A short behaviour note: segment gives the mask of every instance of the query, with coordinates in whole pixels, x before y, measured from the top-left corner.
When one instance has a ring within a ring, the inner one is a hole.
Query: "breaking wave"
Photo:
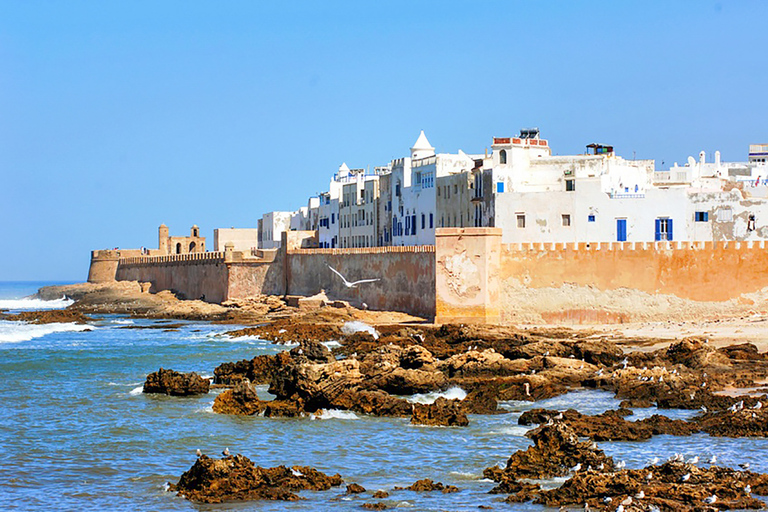
[[[309,419],[314,420],[320,419],[323,420],[333,419],[354,420],[360,419],[355,413],[351,411],[332,409],[327,410],[323,409],[311,415]]]
[[[56,309],[62,309],[72,305],[74,301],[65,297],[54,300],[44,300],[36,298],[28,297],[27,298],[15,299],[0,299],[0,309],[15,310],[33,310]]]
[[[408,401],[413,403],[428,404],[434,403],[438,398],[455,399],[463,400],[468,394],[462,389],[458,387],[452,387],[447,390],[440,392],[434,392],[422,394],[416,394],[406,398]]]
[[[357,332],[367,332],[375,339],[379,339],[379,333],[371,326],[363,322],[355,320],[356,321],[348,321],[342,326],[341,330],[345,335],[349,335],[353,334]]]
[[[16,321],[0,321],[0,343],[15,343],[27,341],[54,333],[59,332],[78,332],[92,330],[92,326],[82,324],[66,323],[32,324]]]

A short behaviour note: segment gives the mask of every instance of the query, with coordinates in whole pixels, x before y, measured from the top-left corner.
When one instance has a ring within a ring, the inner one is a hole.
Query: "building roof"
[[[418,138],[411,149],[412,150],[434,150],[434,147],[432,147],[427,139],[423,130],[422,129]]]

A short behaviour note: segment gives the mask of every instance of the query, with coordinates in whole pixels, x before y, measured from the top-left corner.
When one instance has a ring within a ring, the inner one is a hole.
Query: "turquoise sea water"
[[[330,419],[276,419],[217,415],[210,410],[216,393],[196,398],[176,398],[141,394],[141,386],[147,374],[161,367],[210,375],[218,364],[287,349],[252,338],[231,339],[220,335],[233,327],[186,321],[179,331],[121,329],[126,326],[162,323],[107,315],[85,328],[71,325],[33,326],[0,320],[0,368],[6,384],[0,388],[0,477],[3,508],[27,510],[358,510],[362,503],[376,501],[368,494],[344,497],[342,488],[319,493],[301,492],[301,502],[257,502],[216,505],[193,504],[164,490],[166,482],[174,481],[195,462],[195,449],[217,456],[225,446],[252,459],[257,465],[309,465],[327,473],[340,473],[348,483],[357,482],[370,491],[408,485],[423,477],[457,486],[461,492],[453,494],[396,491],[383,501],[392,507],[407,507],[413,510],[476,510],[479,504],[502,510],[546,510],[533,504],[509,505],[497,502],[503,497],[487,493],[495,484],[482,479],[483,468],[504,462],[515,451],[531,444],[516,421],[521,413],[531,407],[574,408],[594,414],[619,405],[608,392],[580,391],[535,404],[504,403],[509,415],[471,416],[469,428],[413,427],[404,419],[377,418],[347,413],[330,414]],[[643,467],[653,456],[665,457],[678,452],[705,458],[716,453],[721,464],[734,466],[749,460],[754,470],[768,472],[768,440],[713,438],[703,434],[689,437],[658,436],[649,441],[600,443],[605,452],[627,462],[628,467]],[[5,300],[27,296],[29,285],[0,283],[0,298]],[[663,411],[670,417],[688,417],[692,411]],[[29,302],[15,301],[14,307],[41,307]],[[651,409],[636,411],[639,419],[657,411]]]

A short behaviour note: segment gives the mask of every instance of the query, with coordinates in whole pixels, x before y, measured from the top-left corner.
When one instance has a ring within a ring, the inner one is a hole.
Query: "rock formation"
[[[301,498],[294,492],[302,490],[324,491],[344,483],[340,475],[329,476],[313,468],[304,466],[264,468],[258,467],[248,458],[239,454],[216,459],[201,455],[189,470],[182,474],[177,484],[170,484],[169,489],[190,500],[208,503],[218,503],[237,500],[276,500],[295,501]]]
[[[173,396],[185,396],[209,393],[210,381],[201,377],[194,372],[188,373],[181,373],[173,370],[160,368],[158,372],[154,372],[148,375],[144,384],[143,389],[143,393],[156,393],[165,394]]]

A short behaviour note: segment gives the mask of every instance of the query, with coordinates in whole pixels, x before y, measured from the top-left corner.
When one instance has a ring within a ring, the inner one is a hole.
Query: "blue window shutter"
[[[667,235],[667,240],[672,241],[673,239],[673,221],[671,218],[667,220],[667,226],[668,230]]]
[[[504,193],[504,182],[498,182],[497,185],[497,193]]]
[[[660,241],[661,239],[661,219],[656,219],[655,222],[655,241]]]

